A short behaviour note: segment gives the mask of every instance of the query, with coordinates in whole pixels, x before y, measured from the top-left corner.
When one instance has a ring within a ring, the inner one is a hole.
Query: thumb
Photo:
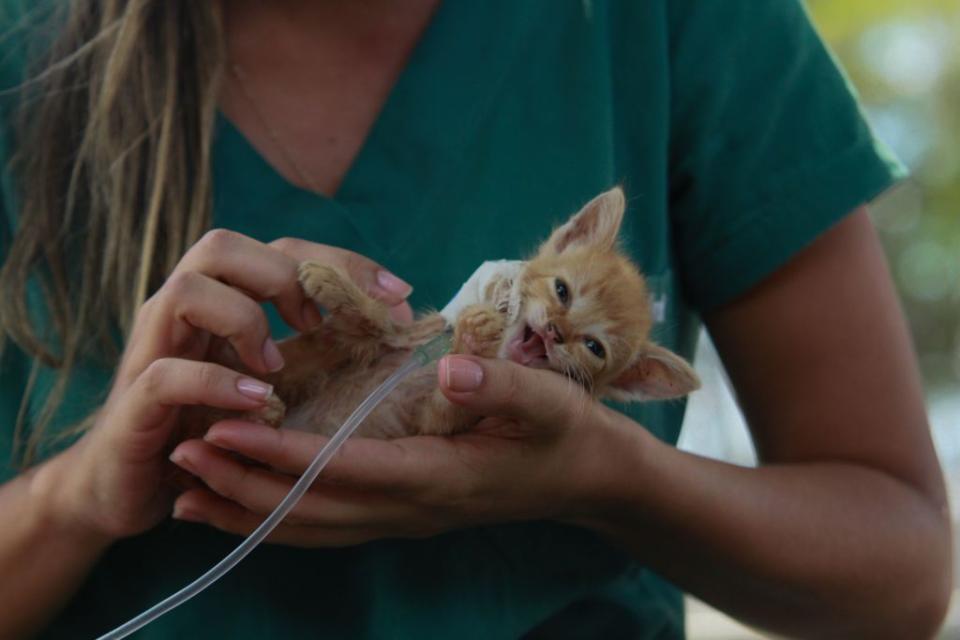
[[[444,357],[438,364],[439,387],[449,401],[466,408],[477,415],[513,418],[521,421],[554,425],[563,424],[593,402],[584,390],[571,380],[553,371],[528,368],[507,360],[481,358],[473,356],[457,355]]]

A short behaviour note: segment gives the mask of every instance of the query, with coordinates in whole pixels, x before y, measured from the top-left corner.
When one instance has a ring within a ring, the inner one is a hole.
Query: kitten
[[[699,387],[697,376],[685,360],[650,341],[651,309],[644,278],[616,244],[625,206],[622,190],[616,188],[598,196],[552,234],[512,281],[501,278],[489,283],[480,295],[482,300],[463,308],[456,317],[452,353],[505,358],[526,366],[555,370],[582,385],[593,397],[630,401],[680,397]],[[418,347],[444,330],[447,323],[439,313],[427,314],[408,326],[399,326],[390,319],[386,307],[361,291],[341,270],[309,261],[300,267],[300,279],[306,293],[330,313],[315,331],[285,341],[279,346],[288,365],[270,380],[285,406],[274,398],[259,420],[331,436],[350,412]],[[412,374],[359,428],[358,436],[390,438],[421,434],[449,434],[467,429],[480,419],[446,400],[437,388],[436,367],[426,367]]]

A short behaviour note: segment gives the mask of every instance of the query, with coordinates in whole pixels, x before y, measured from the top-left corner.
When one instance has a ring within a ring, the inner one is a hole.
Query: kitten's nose
[[[549,323],[547,326],[547,335],[551,340],[557,344],[563,344],[564,340],[562,335],[557,327],[554,323]]]

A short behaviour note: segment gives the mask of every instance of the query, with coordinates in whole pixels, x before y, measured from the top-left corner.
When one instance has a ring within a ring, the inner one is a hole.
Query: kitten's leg
[[[362,290],[345,274],[335,267],[307,261],[300,266],[299,277],[305,293],[312,298],[331,314],[328,323],[332,324],[333,333],[351,348],[362,348],[371,344],[376,352],[384,346],[395,349],[406,349],[418,346],[444,330],[445,322],[439,313],[427,314],[409,325],[399,326],[390,318],[388,307],[383,303],[372,298]]]
[[[389,315],[386,305],[373,299],[363,291],[344,273],[335,267],[313,262],[303,262],[299,268],[299,279],[305,293],[331,314],[328,321],[336,323],[337,332],[355,339],[368,340],[379,340],[386,334],[393,333],[396,328]]]
[[[482,357],[496,357],[503,338],[505,327],[505,316],[489,303],[470,305],[463,310],[457,319],[451,353],[456,354],[474,355]],[[421,405],[420,410],[415,413],[415,426],[421,434],[444,435],[464,430],[477,422],[477,416],[460,407],[449,402],[439,389],[435,388]]]
[[[445,321],[437,314],[428,315],[409,325],[397,325],[390,317],[388,307],[383,303],[372,298],[353,282],[347,274],[335,267],[313,262],[303,262],[299,269],[299,279],[305,293],[329,313],[319,327],[308,333],[284,341],[279,344],[287,366],[269,380],[276,385],[278,392],[290,406],[296,406],[311,393],[322,386],[322,377],[337,369],[347,362],[356,368],[371,363],[390,349],[408,349],[418,346],[443,330]]]

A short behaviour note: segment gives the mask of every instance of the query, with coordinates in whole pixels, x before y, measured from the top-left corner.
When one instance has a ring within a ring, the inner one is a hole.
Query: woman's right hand
[[[106,541],[137,534],[152,528],[169,513],[175,491],[164,482],[173,468],[166,457],[181,407],[191,404],[244,412],[261,406],[272,389],[258,378],[283,367],[283,359],[270,334],[267,320],[259,301],[271,301],[289,326],[304,332],[321,321],[319,310],[305,297],[297,279],[297,264],[307,259],[339,265],[374,296],[393,306],[394,317],[410,317],[410,307],[403,301],[410,288],[365,257],[337,248],[291,239],[279,240],[267,245],[230,231],[212,230],[186,253],[166,282],[139,310],[107,400],[98,412],[93,426],[77,443],[38,471],[37,481],[57,503],[56,514]],[[216,339],[227,340],[251,375],[243,374],[209,360]]]

